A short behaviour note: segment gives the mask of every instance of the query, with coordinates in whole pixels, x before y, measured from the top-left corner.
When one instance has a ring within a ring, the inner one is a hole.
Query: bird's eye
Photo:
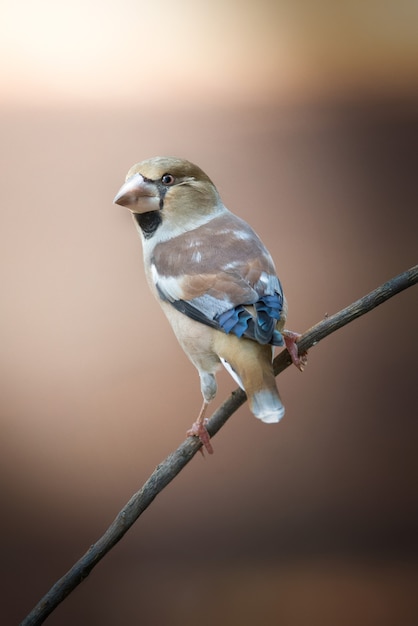
[[[173,175],[169,174],[170,173],[165,173],[161,178],[161,183],[166,186],[169,186],[173,184],[175,180]]]

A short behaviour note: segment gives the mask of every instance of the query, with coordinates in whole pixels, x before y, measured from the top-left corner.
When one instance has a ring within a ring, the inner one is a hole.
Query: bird
[[[198,371],[203,402],[200,413],[186,435],[198,437],[209,455],[213,453],[205,417],[207,407],[217,393],[216,373],[223,365],[240,387],[246,392],[250,409],[255,417],[266,423],[277,423],[283,417],[285,410],[277,388],[272,362],[275,346],[286,346],[294,364],[302,371],[307,361],[307,353],[299,353],[296,341],[301,335],[284,328],[287,316],[287,303],[270,253],[250,225],[226,208],[214,183],[200,167],[183,158],[158,156],[138,162],[130,168],[125,180],[114,199],[114,203],[130,210],[142,243],[145,274],[151,290],[161,306],[183,350]]]

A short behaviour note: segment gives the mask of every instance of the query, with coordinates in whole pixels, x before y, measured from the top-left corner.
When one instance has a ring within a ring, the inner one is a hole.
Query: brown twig
[[[21,622],[21,626],[25,626],[42,624],[50,613],[86,578],[95,566],[125,534],[154,499],[177,475],[193,457],[202,445],[196,437],[189,437],[157,467],[139,491],[133,495],[129,501],[118,514],[103,536],[95,543],[88,550],[63,577],[59,579],[34,608]],[[298,341],[299,351],[305,351],[311,348],[324,338],[355,319],[376,307],[395,295],[418,282],[418,264],[403,273],[395,277],[339,312],[326,318],[305,332]],[[212,416],[206,426],[212,437],[217,433],[227,420],[246,400],[244,391],[236,390],[231,395]],[[274,359],[274,369],[276,375],[288,367],[292,363],[288,353],[286,349]]]

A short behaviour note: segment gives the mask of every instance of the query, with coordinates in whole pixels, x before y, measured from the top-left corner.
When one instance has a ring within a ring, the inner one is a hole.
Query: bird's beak
[[[113,201],[114,203],[127,208],[134,213],[143,213],[159,209],[159,195],[156,186],[151,182],[145,179],[140,173],[136,173],[127,180],[118,191]]]

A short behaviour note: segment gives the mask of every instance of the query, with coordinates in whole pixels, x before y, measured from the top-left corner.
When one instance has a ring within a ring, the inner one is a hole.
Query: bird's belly
[[[215,373],[221,366],[220,360],[214,349],[214,335],[220,332],[206,325],[191,319],[182,313],[178,311],[168,303],[161,302],[162,309],[166,315],[181,346],[186,354],[198,370],[210,373]]]

